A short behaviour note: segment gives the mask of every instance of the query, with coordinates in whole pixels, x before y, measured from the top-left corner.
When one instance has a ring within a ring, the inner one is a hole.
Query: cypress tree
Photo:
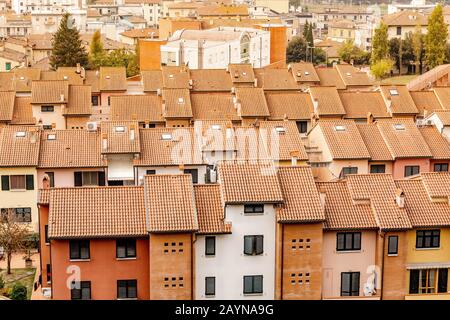
[[[429,68],[433,68],[444,63],[445,57],[447,33],[448,35],[447,27],[444,21],[442,6],[438,4],[433,11],[428,20],[427,34],[425,38],[425,62]]]
[[[102,66],[106,58],[106,57],[105,53],[103,49],[103,45],[101,37],[101,33],[98,29],[94,34],[90,45],[90,51],[89,56],[90,64],[93,69],[97,69],[101,66]]]

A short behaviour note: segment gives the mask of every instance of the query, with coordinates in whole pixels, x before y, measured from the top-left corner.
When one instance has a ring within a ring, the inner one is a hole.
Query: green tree
[[[424,54],[424,35],[422,34],[421,27],[422,26],[418,25],[415,30],[412,36],[412,47],[414,56],[415,72],[417,74],[421,73],[422,67],[422,62]]]
[[[139,67],[137,63],[137,55],[133,52],[128,52],[125,48],[120,48],[114,50],[108,55],[103,63],[103,66],[121,67],[125,67],[127,71],[127,77],[133,76],[139,73]]]
[[[383,59],[386,59],[388,54],[388,30],[387,25],[383,23],[383,20],[375,31],[372,41],[372,48],[371,63],[374,64]]]
[[[309,32],[309,30],[310,26],[308,21],[306,21],[304,26],[303,33],[303,38],[306,39],[307,39]]]
[[[339,46],[338,53],[340,58],[347,63],[351,63],[359,65],[363,64],[367,64],[369,59],[369,54],[363,50],[356,46],[354,44],[352,40],[348,40],[344,42],[344,43],[340,48]]]
[[[294,37],[289,43],[286,50],[286,59],[288,63],[293,62],[306,61],[306,55],[307,45],[306,40],[302,37]]]
[[[61,21],[60,25],[52,40],[52,53],[50,57],[50,63],[53,69],[57,69],[59,67],[75,67],[79,62],[82,67],[87,67],[88,63],[88,56],[81,40],[79,32],[75,26],[74,26],[69,14],[65,13]]]
[[[435,67],[444,63],[445,58],[446,46],[446,41],[448,33],[446,23],[445,25],[443,14],[442,7],[439,3],[428,18],[427,34],[425,38],[425,63],[430,69]]]
[[[2,275],[0,273],[0,289],[3,289],[5,286],[5,282]]]
[[[306,39],[308,44],[309,44],[310,47],[313,47],[314,45],[313,29],[313,25],[310,23],[309,25],[308,32],[305,39]]]
[[[10,297],[13,300],[27,300],[27,288],[22,283],[18,282],[14,284],[14,285],[11,292]]]
[[[388,75],[392,69],[394,64],[393,60],[387,59],[382,59],[377,62],[371,65],[371,71],[372,75],[374,75],[376,79],[381,79]]]
[[[96,69],[97,69],[101,66],[102,66],[106,58],[106,55],[103,46],[100,30],[96,30],[94,34],[91,42],[90,47],[89,59],[91,68]]]
[[[400,73],[402,62],[402,40],[399,38],[393,38],[389,40],[388,45],[389,51],[388,49],[390,59],[394,62],[394,64],[399,71]]]

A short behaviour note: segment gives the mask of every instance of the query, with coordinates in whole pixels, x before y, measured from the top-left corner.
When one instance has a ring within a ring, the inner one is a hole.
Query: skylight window
[[[395,96],[400,94],[398,92],[397,89],[390,89],[389,91],[391,96]]]
[[[307,76],[310,74],[308,73],[310,72],[306,71],[303,73]]]
[[[214,130],[220,130],[221,129],[220,125],[216,124],[215,124],[210,127]]]
[[[115,132],[121,133],[125,132],[125,127],[123,126],[117,126],[113,129],[115,129]]]
[[[248,74],[246,72],[242,72],[242,75],[245,76]]]
[[[405,128],[404,124],[395,124],[394,127],[396,130],[405,130]]]
[[[350,74],[352,73],[348,72],[345,74],[349,77],[352,75]]]
[[[161,139],[164,140],[172,140],[172,135],[169,133],[164,133],[166,134],[162,134]]]
[[[182,97],[178,98],[178,102],[179,104],[183,104],[184,103],[184,99],[185,98]]]
[[[54,134],[50,134],[47,136],[47,140],[56,140],[56,135]]]
[[[338,131],[346,131],[346,127],[342,125],[337,125],[336,127],[335,125],[335,130]]]
[[[275,126],[275,131],[279,133],[285,133],[286,131],[286,129],[285,128],[281,126],[277,126],[276,128]]]
[[[25,131],[17,131],[15,136],[20,138],[21,137],[25,137],[26,135]]]
[[[174,77],[173,74],[169,74],[169,78],[173,78]]]
[[[26,79],[22,76],[21,75],[20,80],[24,80]]]

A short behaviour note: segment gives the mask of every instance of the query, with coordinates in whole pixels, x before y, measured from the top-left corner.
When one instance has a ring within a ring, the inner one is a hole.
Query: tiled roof
[[[400,158],[432,157],[432,154],[422,135],[413,121],[409,119],[385,119],[377,121],[377,125],[392,155],[395,159]]]
[[[406,86],[404,85],[381,85],[380,88],[385,100],[387,103],[388,107],[392,114],[416,114],[419,112]]]
[[[319,195],[314,180],[311,168],[305,166],[303,167],[280,167],[278,170],[278,175],[284,199],[284,203],[277,213],[277,221],[284,223],[313,222],[324,221],[325,219],[324,211],[321,205]]]
[[[101,124],[102,139],[101,143],[102,147],[102,153],[117,153],[121,154],[128,153],[140,153],[140,138],[138,122],[136,121],[103,121]],[[106,148],[104,148],[104,138],[107,138]],[[123,128],[125,129],[123,131],[119,130]],[[133,136],[133,132],[134,130],[134,138]]]
[[[147,235],[145,219],[144,191],[142,187],[103,187],[63,188],[51,189],[50,198],[48,230],[49,239],[92,238],[123,237],[138,237]]]
[[[260,164],[240,162],[220,162],[218,166],[218,175],[222,193],[223,200],[225,204],[254,203],[278,203],[283,202],[283,196],[277,175],[276,169],[270,164]]]
[[[195,201],[197,210],[198,222],[198,234],[216,234],[231,233],[231,223],[226,223],[224,220],[225,217],[224,210],[221,199],[220,186],[216,184],[208,184],[204,185],[194,185]]]
[[[271,92],[266,92],[265,95],[270,115],[270,120],[282,120],[286,118],[290,120],[309,120],[314,110],[312,102],[311,97],[308,93],[296,92],[273,91]]]
[[[441,135],[435,126],[427,126],[421,127],[419,129],[433,156],[433,159],[441,159],[450,160],[450,142],[445,139],[443,135]]]
[[[360,204],[356,205],[353,201],[349,191],[348,186],[346,181],[341,181],[337,182],[321,182],[316,184],[320,192],[325,194],[325,204],[324,208],[325,212],[325,219],[324,228],[328,230],[364,229],[378,229],[378,225],[374,215],[369,204]]]
[[[162,73],[163,87],[169,89],[189,89],[189,72],[187,68],[183,66],[162,66]]]
[[[346,112],[345,118],[358,119],[367,118],[369,113],[375,118],[381,118],[390,117],[383,99],[379,92],[365,91],[340,91],[339,95],[343,105]]]
[[[110,101],[111,110],[110,113],[112,120],[136,120],[140,122],[150,121],[151,122],[163,122],[164,120],[162,113],[162,102],[160,97],[154,94],[152,95],[127,95],[111,96]]]
[[[11,121],[11,124],[22,125],[32,125],[36,123],[36,119],[33,116],[32,108],[31,103],[31,97],[16,97],[15,99],[15,103],[14,108],[13,117]]]
[[[215,5],[211,4],[206,6],[201,6],[197,8],[197,12],[199,16],[247,16],[249,15],[248,8],[246,5]]]
[[[294,63],[290,65],[292,69],[292,74],[295,80],[296,81],[300,83],[316,82],[320,82],[320,79],[312,63],[302,62],[298,62],[300,63]]]
[[[85,80],[85,84],[87,85],[91,85],[91,89],[92,93],[99,93],[100,91],[100,84],[99,71],[90,70],[86,70],[85,75],[86,75]]]
[[[345,84],[339,75],[338,71],[334,68],[316,68],[316,73],[317,73],[320,80],[320,85],[323,86],[334,86],[338,89],[346,89],[346,85]]]
[[[231,79],[228,73],[223,69],[195,69],[190,71],[190,77],[193,83],[192,90],[193,92],[200,91],[223,91],[230,92],[232,85]]]
[[[139,29],[131,29],[120,33],[120,35],[131,38],[158,38],[159,34],[159,30],[154,28],[141,28]]]
[[[163,86],[162,73],[160,70],[152,70],[150,71],[141,71],[142,79],[144,87],[144,92],[155,92],[159,89],[162,89]]]
[[[347,120],[331,121],[321,121],[317,124],[320,128],[323,134],[333,159],[366,159],[370,158],[370,154],[366,147],[359,131],[354,121]]]
[[[266,117],[270,116],[268,109],[267,103],[265,98],[263,90],[260,88],[236,88],[236,97],[241,106],[238,109],[241,117]]]
[[[165,89],[162,91],[163,107],[163,114],[165,118],[192,118],[192,109],[189,91],[188,89]]]
[[[242,126],[234,128],[235,139],[236,159],[239,160],[265,161],[266,163],[272,161],[269,149],[268,151],[268,144],[263,140],[263,136],[260,132],[259,128],[254,126]],[[278,157],[275,153],[275,157],[278,158]]]
[[[201,151],[236,151],[236,138],[234,129],[230,120],[196,120],[194,123],[194,130],[196,135],[202,135]]]
[[[444,64],[436,67],[416,77],[410,81],[407,85],[408,89],[411,90],[423,90],[429,87],[430,83],[432,83],[438,79],[439,79],[447,75],[450,71],[450,64]]]
[[[40,79],[40,74],[41,70],[37,68],[16,68],[18,69],[14,69],[14,80],[15,84],[14,89],[15,87],[16,92],[31,92],[32,86],[32,82],[33,82]]]
[[[436,110],[440,110],[443,108],[442,107],[434,92],[435,91],[410,91],[410,93],[417,108],[419,112],[419,115],[424,116],[424,111],[426,111],[428,115],[429,114]]]
[[[313,105],[317,102],[317,108],[316,113],[321,116],[334,116],[345,115],[345,110],[340,99],[338,92],[336,87],[318,86],[309,88],[313,101]]]
[[[254,82],[255,77],[253,68],[251,64],[229,64],[228,69],[230,74],[231,80],[234,84],[239,83],[249,83],[253,84]]]
[[[100,67],[99,76],[100,74],[99,83],[99,87],[100,91],[127,91],[126,72],[125,67]]]
[[[268,68],[266,69],[255,69],[254,71],[257,81],[257,86],[266,90],[294,90],[299,88],[290,71],[286,69],[272,69]]]
[[[376,124],[357,124],[359,131],[367,149],[369,151],[370,155],[372,161],[390,161],[394,160],[390,152],[388,147],[383,138]]]
[[[442,123],[443,126],[450,126],[450,110],[442,110],[440,111],[436,111],[434,112],[435,114],[439,119]]]
[[[261,121],[260,123],[259,132],[265,144],[267,152],[273,160],[290,160],[292,157],[292,152],[296,152],[298,161],[308,160],[308,156],[306,152],[299,132],[295,122],[291,121]],[[283,130],[283,132],[279,132],[276,130]]]
[[[409,218],[413,227],[427,227],[450,226],[450,207],[448,203],[436,202],[432,202],[424,185],[422,180],[400,180],[395,182],[397,187],[403,191],[405,195],[405,208]]]
[[[388,26],[407,26],[414,27],[418,25],[424,26],[428,26],[427,16],[423,14],[413,10],[404,10],[398,12],[383,16],[382,19],[384,23]]]
[[[56,72],[56,79],[54,80],[66,80],[68,81],[70,85],[81,85],[84,83],[84,79],[81,75],[81,70],[80,73],[77,73],[77,68],[75,67],[59,67]],[[41,78],[42,76],[42,71],[41,73]]]
[[[14,108],[15,100],[15,92],[13,91],[0,91],[0,121],[11,121],[13,117]]]
[[[152,233],[163,232],[192,232],[198,230],[197,210],[196,209],[194,192],[191,175],[189,174],[181,174],[177,175],[146,175],[144,183],[147,223],[147,230]]]
[[[0,72],[0,90],[3,91],[11,91],[15,90],[15,83],[14,78],[15,76],[13,72]]]
[[[87,85],[69,85],[69,94],[67,107],[65,110],[65,115],[89,115],[92,113],[91,108],[91,86]]]
[[[347,64],[337,64],[335,67],[346,86],[369,86],[373,85],[373,81],[370,80],[367,73],[358,69],[351,65]]]
[[[193,115],[194,119],[207,120],[220,120],[227,119],[235,121],[239,121],[240,119],[234,106],[233,101],[231,94],[227,93],[192,93],[190,96],[192,108]]]
[[[140,129],[141,145],[141,153],[139,159],[135,160],[136,165],[143,166],[160,166],[169,165],[192,164],[198,164],[202,163],[199,146],[195,144],[193,128],[153,128],[149,129]],[[181,143],[188,148],[189,153],[185,152],[178,154],[174,148],[179,147]],[[171,134],[171,139],[163,140],[163,134]]]
[[[350,194],[354,201],[365,201],[369,200],[372,209],[375,214],[376,220],[381,230],[393,230],[408,229],[412,227],[405,209],[399,207],[396,202],[396,194],[397,188],[391,175],[387,174],[354,174],[350,175],[347,175],[347,178]]]
[[[423,180],[424,185],[430,197],[437,198],[446,198],[450,197],[450,172],[425,172],[420,174]]]
[[[433,90],[443,109],[450,110],[450,87],[434,87]]]
[[[51,189],[39,189],[38,194],[38,199],[37,203],[39,204],[48,205],[50,201],[50,195]]]
[[[43,168],[77,168],[100,167],[106,166],[102,160],[101,151],[100,134],[97,132],[90,132],[86,130],[52,130],[50,131],[43,131],[41,138],[41,142],[38,167]],[[48,139],[50,135],[52,139]]]
[[[32,104],[63,104],[67,103],[68,99],[69,88],[68,81],[62,80],[52,80],[45,81],[33,81],[31,90],[32,94]]]
[[[41,131],[39,131],[38,127],[32,126],[7,126],[2,129],[0,133],[0,167],[9,167],[29,166],[36,167],[38,164],[40,140]],[[23,137],[17,136],[19,132],[24,132],[25,136]]]

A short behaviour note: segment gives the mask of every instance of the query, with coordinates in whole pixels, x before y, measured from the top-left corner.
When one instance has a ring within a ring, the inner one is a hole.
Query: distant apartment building
[[[382,21],[387,25],[388,29],[388,39],[396,38],[400,38],[404,39],[408,33],[414,33],[417,27],[419,26],[422,33],[426,35],[428,22],[427,19],[427,15],[413,10],[404,10],[399,12],[387,15],[382,17]]]

